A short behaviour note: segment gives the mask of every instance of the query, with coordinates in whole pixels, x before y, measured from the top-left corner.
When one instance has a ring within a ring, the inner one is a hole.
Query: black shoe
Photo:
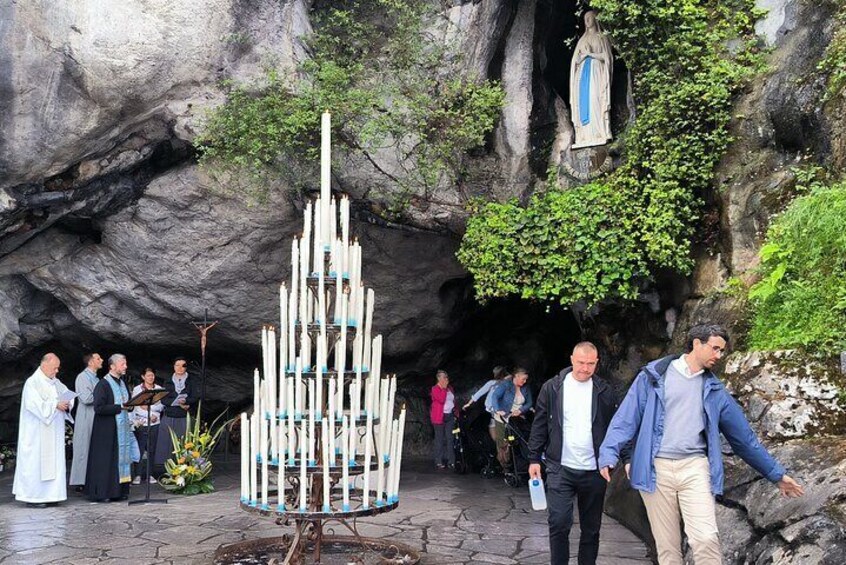
[[[47,508],[49,504],[45,503],[26,503],[28,507],[35,508]]]
[[[74,486],[74,492],[77,493],[82,493],[84,490],[84,485]]]

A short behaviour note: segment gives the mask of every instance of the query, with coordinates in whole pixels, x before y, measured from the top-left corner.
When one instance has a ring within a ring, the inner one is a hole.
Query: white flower
[[[178,476],[175,480],[177,486],[182,487],[185,485],[185,478],[182,476]]]

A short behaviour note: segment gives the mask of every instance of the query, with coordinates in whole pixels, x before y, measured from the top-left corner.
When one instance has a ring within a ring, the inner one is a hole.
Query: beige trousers
[[[710,489],[710,475],[707,457],[702,456],[677,460],[656,458],[654,462],[656,471],[656,489],[654,493],[640,492],[645,505],[658,553],[659,565],[683,565],[680,520],[684,521],[684,530],[692,550],[695,565],[719,565],[722,561],[715,512],[715,501]]]

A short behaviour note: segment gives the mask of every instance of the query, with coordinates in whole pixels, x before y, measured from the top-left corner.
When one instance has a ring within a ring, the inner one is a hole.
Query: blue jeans
[[[434,459],[436,465],[443,465],[446,459],[449,465],[455,465],[455,451],[453,447],[453,440],[454,414],[450,413],[444,415],[443,424],[433,424],[435,432],[434,449]]]
[[[581,532],[579,544],[578,565],[594,565],[598,554],[599,538],[606,486],[606,482],[597,471],[583,471],[571,469],[552,462],[547,462],[547,489],[550,561],[551,565],[568,565],[570,556],[569,536],[573,523],[573,503],[578,500],[580,527]]]

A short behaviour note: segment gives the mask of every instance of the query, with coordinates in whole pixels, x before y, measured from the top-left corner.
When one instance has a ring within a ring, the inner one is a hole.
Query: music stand
[[[131,407],[146,406],[147,410],[147,432],[146,444],[147,467],[146,494],[145,499],[128,501],[128,505],[146,503],[168,503],[167,499],[150,499],[151,456],[149,448],[150,442],[150,438],[151,406],[162,400],[168,393],[167,389],[157,388],[150,390],[143,390],[135,396],[128,400],[124,406]]]

